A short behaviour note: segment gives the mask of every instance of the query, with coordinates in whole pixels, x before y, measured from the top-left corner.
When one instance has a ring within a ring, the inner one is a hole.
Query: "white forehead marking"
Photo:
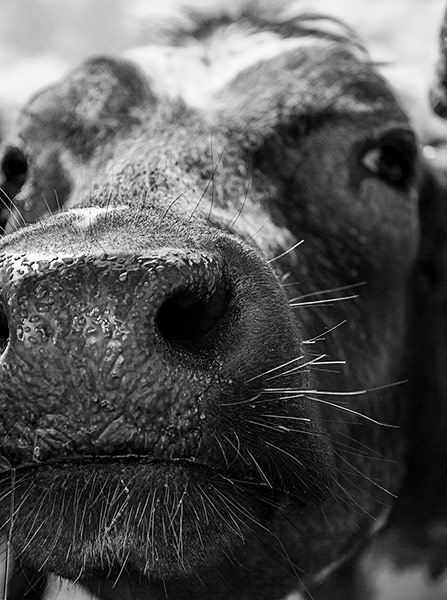
[[[225,85],[243,70],[261,61],[273,58],[284,52],[295,49],[309,47],[315,44],[315,37],[310,35],[291,38],[284,38],[273,32],[247,32],[234,25],[217,31],[204,42],[193,41],[184,46],[167,46],[151,45],[135,48],[126,52],[124,56],[136,62],[151,79],[156,94],[183,98],[188,104],[198,107],[206,106],[214,93]],[[364,52],[360,55],[365,58]]]
[[[129,210],[127,206],[121,205],[110,207],[98,207],[94,206],[71,209],[63,212],[66,214],[73,215],[75,218],[73,225],[81,231],[86,230],[93,226],[98,217],[112,212]]]

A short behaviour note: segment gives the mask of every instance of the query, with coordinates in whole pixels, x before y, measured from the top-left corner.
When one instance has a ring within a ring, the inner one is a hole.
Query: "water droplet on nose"
[[[48,303],[36,302],[35,303],[35,308],[37,312],[48,312],[49,310],[49,308]]]
[[[111,404],[108,400],[102,400],[100,403],[100,407],[110,412],[113,412],[114,410],[113,406]]]
[[[38,283],[34,291],[34,298],[39,301],[44,299],[49,294],[49,290],[47,286],[40,283]]]
[[[118,281],[124,282],[126,281],[128,277],[128,273],[126,272],[124,272],[120,274],[118,279],[120,280]]]

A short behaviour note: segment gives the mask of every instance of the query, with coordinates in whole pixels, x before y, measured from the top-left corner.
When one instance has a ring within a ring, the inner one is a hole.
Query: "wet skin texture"
[[[419,246],[419,195],[424,176],[415,134],[393,95],[359,48],[344,38],[316,37],[312,42],[249,66],[216,91],[211,101],[199,109],[157,93],[149,78],[130,62],[108,58],[92,59],[29,101],[20,115],[15,136],[3,151],[3,189],[18,192],[0,248],[3,353],[0,360],[0,526],[23,565],[79,581],[103,598],[278,598],[313,581],[321,571],[354,550],[380,515],[391,505],[403,471],[407,406],[404,386],[391,385],[409,376],[405,369],[407,292]]]

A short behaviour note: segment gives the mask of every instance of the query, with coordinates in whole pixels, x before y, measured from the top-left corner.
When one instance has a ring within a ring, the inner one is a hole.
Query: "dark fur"
[[[284,52],[245,69],[220,90],[202,111],[176,99],[160,98],[146,75],[124,59],[90,59],[60,82],[36,95],[21,112],[15,137],[3,150],[3,187],[10,196],[20,189],[1,246],[0,273],[4,307],[3,338],[9,337],[0,369],[0,439],[2,459],[0,525],[23,566],[77,580],[103,598],[273,599],[314,584],[319,573],[356,550],[369,535],[374,521],[391,507],[405,468],[408,417],[412,414],[405,385],[393,385],[407,378],[409,289],[419,254],[421,190],[427,190],[418,142],[405,114],[358,44],[344,35],[322,36],[315,27],[313,44]],[[280,31],[285,37],[313,31],[305,18]],[[377,148],[386,155],[375,174],[366,156]],[[294,309],[288,303],[295,298],[328,302]],[[220,22],[201,22],[197,35],[208,35]],[[443,203],[441,184],[430,188],[431,202]],[[299,356],[304,358],[288,367],[269,372]],[[305,242],[294,251],[285,252],[302,238]],[[339,303],[331,298],[356,295]],[[336,360],[347,364],[317,365]]]

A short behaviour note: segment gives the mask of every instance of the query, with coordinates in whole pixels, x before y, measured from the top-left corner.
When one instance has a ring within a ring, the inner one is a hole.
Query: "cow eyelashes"
[[[361,164],[368,172],[371,175],[378,178],[388,185],[400,191],[405,191],[409,188],[413,181],[415,172],[415,153],[414,145],[410,144],[408,140],[393,140],[387,139],[364,151],[360,159]]]

